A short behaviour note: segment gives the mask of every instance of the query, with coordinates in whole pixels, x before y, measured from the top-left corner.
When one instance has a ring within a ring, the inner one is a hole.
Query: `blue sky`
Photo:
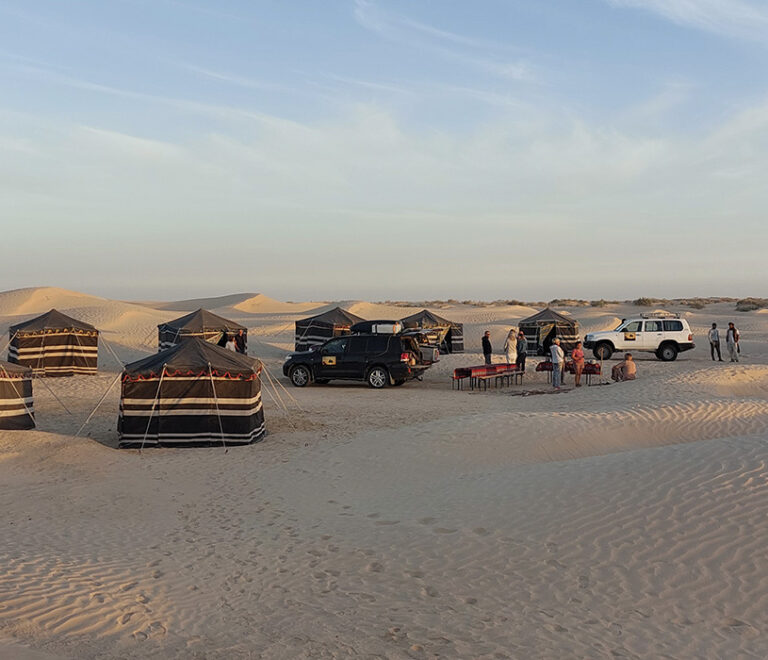
[[[193,0],[0,0],[0,209],[6,246],[1,289],[51,284],[114,297],[171,298],[254,290],[285,299],[521,298],[719,295],[765,295],[768,194],[768,4],[754,0],[513,0],[329,0],[319,1]]]

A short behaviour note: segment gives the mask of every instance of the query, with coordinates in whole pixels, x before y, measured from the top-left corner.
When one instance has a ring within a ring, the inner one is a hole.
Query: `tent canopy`
[[[53,330],[74,330],[98,332],[93,325],[75,319],[55,309],[52,309],[47,312],[39,316],[24,322],[9,327],[10,334],[43,332]]]
[[[312,317],[311,316],[296,323],[303,323],[324,324],[332,326],[349,326],[365,320],[340,307],[336,307],[332,309]]]
[[[463,337],[463,324],[448,320],[426,309],[424,309],[416,313],[401,320],[405,328],[420,328],[424,329],[441,328],[448,329],[440,339],[443,344],[443,348],[452,353],[458,353],[463,352],[464,348]]]
[[[564,315],[549,307],[519,322],[519,326],[525,335],[528,342],[528,354],[546,354],[550,347],[555,337],[560,338],[563,351],[569,351],[574,348],[578,340],[579,325],[575,319]]]
[[[26,366],[2,360],[0,360],[0,376],[15,378],[29,378],[32,374],[32,369]]]
[[[169,328],[179,332],[199,333],[210,331],[222,331],[235,332],[239,330],[248,330],[244,326],[215,314],[207,310],[201,308],[186,315],[165,323],[159,324],[157,328]]]
[[[461,325],[437,315],[427,309],[422,310],[401,320],[405,327],[417,327],[426,328],[444,326],[454,326]]]
[[[220,347],[197,337],[193,337],[166,350],[126,365],[124,372],[130,378],[159,378],[165,366],[166,374],[186,374],[190,375],[207,374],[210,368],[214,375],[227,375],[232,378],[249,378],[260,371],[261,365],[259,360]]]
[[[313,346],[321,344],[333,337],[349,333],[352,325],[365,320],[338,306],[323,313],[300,320],[295,322],[295,351],[307,351]]]
[[[553,322],[559,322],[571,325],[579,325],[573,318],[564,315],[548,307],[527,318],[520,321],[518,325]]]

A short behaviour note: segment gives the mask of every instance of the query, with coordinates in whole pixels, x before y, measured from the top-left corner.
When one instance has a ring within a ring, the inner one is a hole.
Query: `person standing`
[[[509,332],[504,344],[504,348],[506,359],[508,365],[516,364],[517,360],[517,339],[515,330],[513,327]]]
[[[235,341],[237,352],[242,354],[246,354],[246,336],[244,333],[243,329],[240,329],[235,337]]]
[[[490,332],[486,330],[482,338],[482,347],[484,358],[485,364],[489,365],[492,361],[492,348],[490,340]]]
[[[728,329],[726,333],[726,345],[731,362],[738,362],[739,360],[738,356],[739,350],[739,340],[740,336],[738,330],[732,322],[728,324]]]
[[[723,361],[721,355],[721,347],[720,342],[719,331],[716,323],[712,323],[712,326],[708,333],[708,338],[710,343],[711,355],[712,361],[715,361],[715,353],[717,351],[718,361]]]
[[[227,335],[227,339],[226,343],[224,347],[225,349],[233,352],[237,352],[237,350],[235,340],[233,335]]]
[[[525,371],[528,343],[524,333],[521,329],[517,338],[517,346],[516,344],[517,354],[516,364],[518,372],[524,373]]]
[[[563,350],[560,346],[560,338],[555,338],[552,343],[550,350],[552,362],[552,382],[555,389],[560,390],[561,382],[562,369],[564,365],[565,356]]]
[[[575,378],[575,387],[581,387],[580,379],[585,365],[585,358],[582,346],[582,342],[577,342],[571,353],[571,358],[573,362],[573,371]]]

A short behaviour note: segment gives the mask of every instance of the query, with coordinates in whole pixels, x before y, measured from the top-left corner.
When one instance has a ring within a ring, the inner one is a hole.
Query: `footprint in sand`
[[[137,582],[132,582],[121,585],[119,588],[120,593],[121,592],[125,592],[130,590],[137,586]]]
[[[482,527],[477,527],[472,530],[476,535],[481,536],[487,536],[491,533],[488,530]]]
[[[150,599],[150,598],[144,594],[142,593],[135,597],[136,602],[143,604],[149,603]]]
[[[578,584],[579,588],[584,589],[588,588],[590,583],[589,578],[588,576],[583,576],[583,575],[578,577]]]
[[[477,603],[477,599],[473,597],[466,597],[462,599],[464,603],[469,605],[473,605]]]
[[[151,573],[151,577],[155,579],[157,579],[163,576],[164,575],[163,571],[157,570],[156,570]]]
[[[379,518],[381,514],[377,513],[371,513],[366,515],[368,516],[366,517],[373,519]]]
[[[379,562],[370,562],[366,567],[367,572],[373,572],[378,573],[384,571],[384,565]]]
[[[424,573],[422,571],[416,570],[412,570],[414,571],[406,571],[406,574],[413,578],[420,579],[424,577]]]
[[[422,596],[429,597],[434,597],[438,596],[439,592],[433,587],[429,586],[425,586],[421,588],[420,593]]]
[[[400,523],[400,521],[398,520],[380,520],[375,522],[375,525],[382,526],[395,525]]]
[[[424,517],[426,518],[422,518],[417,521],[420,524],[425,525],[429,525],[434,523],[438,519],[431,517]]]
[[[447,528],[437,527],[432,529],[433,533],[440,534],[452,534],[457,532],[458,530],[457,529]]]
[[[120,616],[118,620],[121,625],[123,625],[129,622],[131,618],[131,617],[136,613],[132,611],[126,613],[121,616]]]

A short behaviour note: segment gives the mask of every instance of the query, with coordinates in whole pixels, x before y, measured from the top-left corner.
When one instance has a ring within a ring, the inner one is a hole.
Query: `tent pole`
[[[228,453],[228,449],[226,445],[221,418],[216,391],[215,385],[212,373],[212,367],[210,362],[208,362],[209,372],[216,409],[218,422],[219,424],[221,439],[222,444],[225,449],[225,454]]]
[[[80,435],[80,434],[96,412],[107,396],[121,375],[122,375],[120,371],[118,373],[102,396],[99,401],[91,412],[73,437],[73,439],[77,439]]]
[[[152,406],[150,410],[150,414],[140,448],[138,453],[141,453],[144,447],[150,426],[156,403],[159,397],[160,392],[162,383],[165,375],[166,369],[166,364],[163,364],[162,370],[155,396],[153,400]],[[159,427],[158,429],[158,443],[159,441]]]

